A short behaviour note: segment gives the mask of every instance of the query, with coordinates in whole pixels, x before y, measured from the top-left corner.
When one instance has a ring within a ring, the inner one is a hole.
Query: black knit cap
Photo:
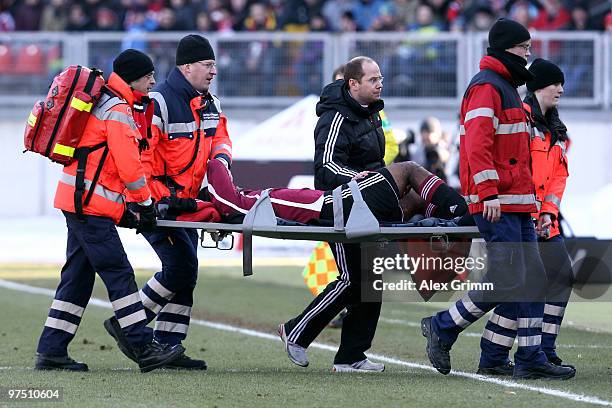
[[[140,51],[133,49],[127,49],[118,55],[113,62],[113,71],[123,79],[128,84],[133,81],[138,79],[154,71],[154,66],[152,61],[149,56]]]
[[[489,32],[488,38],[490,47],[502,51],[511,48],[531,38],[528,30],[518,22],[508,19],[500,18],[494,23]]]
[[[534,60],[528,70],[535,76],[534,80],[527,82],[527,89],[532,92],[546,87],[550,85],[560,83],[564,86],[564,74],[558,66],[550,61],[539,58]]]
[[[215,60],[215,56],[212,47],[207,39],[197,34],[190,34],[181,39],[178,45],[176,53],[176,65],[181,65],[206,60]]]

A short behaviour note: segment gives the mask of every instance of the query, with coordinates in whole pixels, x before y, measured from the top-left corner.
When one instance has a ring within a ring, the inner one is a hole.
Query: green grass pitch
[[[563,328],[559,340],[559,354],[567,361],[576,365],[578,372],[574,379],[562,382],[528,381],[504,384],[487,382],[477,378],[453,375],[443,376],[425,367],[429,365],[424,351],[425,341],[415,323],[443,306],[411,303],[384,303],[381,319],[371,352],[401,362],[422,364],[413,366],[387,363],[387,370],[380,374],[335,374],[331,372],[333,352],[317,348],[309,349],[310,366],[305,369],[294,365],[287,359],[280,341],[273,336],[278,323],[296,315],[312,299],[302,282],[300,267],[256,267],[254,277],[243,278],[238,267],[206,267],[201,269],[192,318],[200,321],[226,324],[225,330],[192,323],[186,345],[189,356],[205,359],[210,367],[206,372],[177,372],[162,369],[142,375],[134,364],[123,356],[101,326],[112,310],[95,305],[88,306],[78,333],[70,348],[73,358],[89,363],[90,373],[39,372],[32,369],[36,344],[51,301],[49,295],[28,293],[0,287],[0,387],[63,388],[63,401],[55,403],[16,403],[0,400],[0,406],[149,407],[370,407],[374,406],[397,407],[563,407],[612,405],[612,305],[608,303],[574,304],[568,308],[567,320],[573,323]],[[60,267],[35,265],[0,265],[0,279],[38,287],[56,289]],[[452,351],[453,370],[475,373],[479,355],[479,336],[485,319],[481,319],[457,342]],[[327,328],[316,341],[334,346],[339,342],[339,331]],[[97,279],[94,297],[107,300],[106,290]],[[153,271],[137,271],[139,285],[151,276]],[[226,329],[247,329],[272,336],[255,336]]]

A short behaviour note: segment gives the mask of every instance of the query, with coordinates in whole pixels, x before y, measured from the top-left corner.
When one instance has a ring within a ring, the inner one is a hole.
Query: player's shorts
[[[399,201],[399,191],[397,186],[390,173],[385,167],[369,174],[358,182],[358,186],[364,200],[375,217],[381,222],[403,222],[403,213]],[[325,191],[324,200],[320,216],[321,220],[333,222],[333,203],[332,190]],[[345,223],[348,218],[353,202],[353,197],[350,188],[345,183],[342,187],[343,208]]]

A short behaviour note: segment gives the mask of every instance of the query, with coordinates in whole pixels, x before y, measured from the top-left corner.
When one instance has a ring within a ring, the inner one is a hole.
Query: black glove
[[[179,198],[175,196],[169,197],[164,197],[157,202],[157,207],[166,207],[168,212],[172,214],[177,215],[184,212],[193,212],[197,211],[197,204],[195,199],[189,198]]]
[[[179,198],[175,196],[171,196],[169,201],[170,208],[178,212],[186,212],[191,213],[197,211],[197,204],[195,199],[189,198]]]
[[[118,225],[120,227],[134,229],[138,227],[138,219],[135,214],[131,211],[127,209],[126,209],[123,214],[121,219]]]
[[[152,232],[156,226],[156,222],[155,207],[153,202],[147,206],[136,203],[128,203],[128,210],[134,214],[138,220],[137,225],[137,233],[146,232]]]
[[[210,202],[212,201],[208,190],[208,187],[205,187],[201,189],[200,190],[197,197],[197,198],[203,201]]]

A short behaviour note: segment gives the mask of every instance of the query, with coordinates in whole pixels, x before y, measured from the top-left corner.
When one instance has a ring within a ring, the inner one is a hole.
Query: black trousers
[[[287,339],[303,347],[308,347],[333,318],[346,307],[348,312],[343,322],[340,347],[334,359],[334,364],[349,364],[366,359],[365,353],[371,346],[375,333],[381,309],[382,301],[366,302],[361,302],[361,250],[359,244],[347,244],[329,243],[333,253],[340,273],[338,279],[330,283],[306,308],[301,314],[285,324]]]

